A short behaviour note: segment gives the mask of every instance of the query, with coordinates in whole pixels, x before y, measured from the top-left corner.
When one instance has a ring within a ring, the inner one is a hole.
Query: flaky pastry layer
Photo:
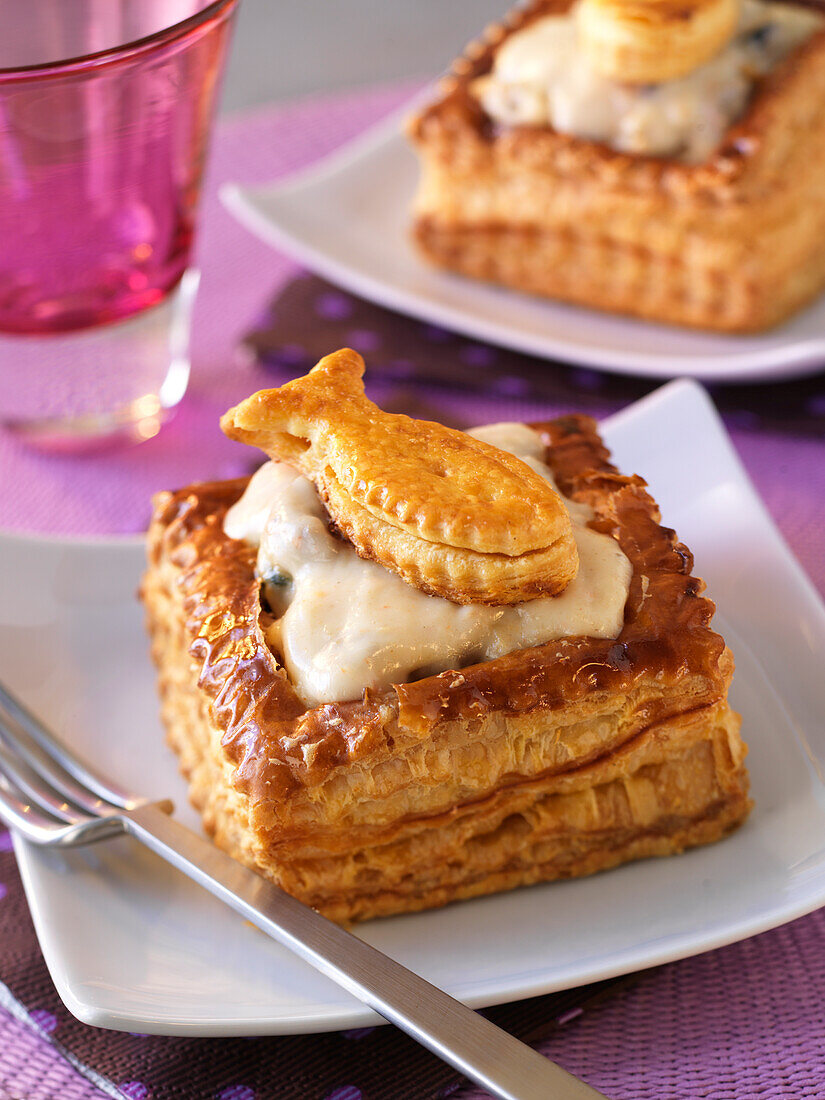
[[[206,826],[220,845],[338,921],[419,909],[522,884],[589,873],[640,856],[669,853],[720,838],[745,817],[749,807],[743,745],[726,699],[733,663],[723,641],[709,626],[713,609],[691,572],[691,553],[658,523],[657,509],[640,480],[616,473],[588,418],[568,417],[541,426],[550,465],[563,492],[594,507],[594,526],[616,536],[634,569],[622,632],[616,640],[566,639],[394,688],[378,696],[306,710],[263,640],[268,618],[253,574],[254,550],[223,535],[221,517],[243,490],[244,482],[206,484],[159,496],[150,535],[150,563],[143,588],[160,682],[164,722]]]
[[[442,84],[440,98],[410,121],[409,132],[421,158],[421,179],[415,204],[413,234],[426,257],[441,267],[530,292],[611,311],[720,331],[758,330],[780,322],[819,293],[825,283],[825,133],[819,121],[825,108],[825,31],[817,33],[757,85],[745,116],[733,125],[709,162],[693,166],[670,159],[621,154],[608,147],[543,127],[494,125],[469,90],[474,80],[490,71],[497,47],[510,34],[544,15],[567,10],[571,0],[532,0],[471,45]]]

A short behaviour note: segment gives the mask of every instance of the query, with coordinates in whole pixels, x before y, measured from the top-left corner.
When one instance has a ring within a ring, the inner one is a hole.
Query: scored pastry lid
[[[735,32],[742,0],[578,0],[576,11],[580,44],[598,73],[610,79],[641,84],[656,83],[682,77],[708,61],[730,41]]]
[[[732,667],[723,639],[709,627],[715,605],[701,594],[704,583],[691,575],[693,557],[670,530],[660,526],[658,510],[640,478],[621,475],[611,463],[591,418],[571,416],[535,425],[548,449],[546,459],[562,492],[593,507],[593,527],[615,537],[634,568],[621,632],[616,639],[566,638],[455,671],[449,671],[353,701],[305,708],[265,641],[266,611],[261,607],[254,548],[223,533],[223,516],[244,490],[247,480],[207,483],[157,495],[149,539],[151,566],[171,566],[182,598],[190,650],[200,668],[199,685],[210,700],[228,760],[237,768],[235,785],[254,799],[278,799],[297,786],[313,785],[339,766],[372,759],[387,751],[387,718],[393,716],[417,737],[426,737],[441,723],[458,718],[473,721],[493,712],[521,715],[541,708],[551,711],[590,692],[628,692],[640,676],[657,675],[665,685],[693,675],[702,678],[709,700],[724,695]]]
[[[384,412],[364,395],[364,358],[349,348],[324,357],[308,374],[276,389],[260,391],[223,415],[220,426],[229,437],[262,448],[272,460],[289,464],[313,481],[332,521],[361,557],[374,560],[422,591],[460,603],[508,604],[561,592],[577,573],[578,557],[570,517],[560,497],[548,481],[515,455],[441,424]]]

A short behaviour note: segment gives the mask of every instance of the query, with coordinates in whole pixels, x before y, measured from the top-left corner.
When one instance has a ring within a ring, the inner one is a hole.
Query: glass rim
[[[150,50],[157,46],[183,38],[202,24],[213,21],[238,4],[239,0],[213,0],[199,11],[179,21],[150,34],[106,49],[54,61],[14,67],[0,67],[0,83],[7,77],[19,79],[62,74],[69,72],[115,64]]]

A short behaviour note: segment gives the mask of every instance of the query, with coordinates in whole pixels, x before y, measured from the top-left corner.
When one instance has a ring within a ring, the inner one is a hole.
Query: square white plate
[[[471,337],[545,358],[589,365],[612,372],[666,378],[685,375],[705,380],[749,381],[792,377],[815,373],[825,366],[825,295],[783,326],[763,334],[736,336],[704,333],[620,317],[546,300],[443,272],[428,265],[417,255],[409,236],[410,209],[418,173],[415,156],[401,132],[402,116],[397,114],[311,169],[282,183],[251,187],[229,184],[220,192],[227,207],[257,236],[307,267],[360,296],[384,306]]]
[[[825,692],[825,610],[758,500],[703,389],[685,380],[666,386],[602,425],[620,467],[647,476],[665,518],[695,551],[697,566],[719,606],[719,622],[738,659],[732,702],[743,713],[756,808],[745,827],[719,844],[669,859],[645,861],[579,881],[540,886],[360,926],[358,934],[466,1002],[480,1006],[564,988],[700,952],[788,921],[825,903]],[[92,1024],[139,1032],[209,1035],[284,1033],[354,1027],[377,1021],[373,1014],[146,851],[125,840],[66,855],[16,844],[25,887],[47,963],[62,998],[75,1015]],[[135,597],[144,552],[138,540],[75,542],[3,536],[0,540],[0,675],[52,726],[122,783],[153,795],[174,797],[182,817],[195,824],[174,760],[163,744],[140,609]]]

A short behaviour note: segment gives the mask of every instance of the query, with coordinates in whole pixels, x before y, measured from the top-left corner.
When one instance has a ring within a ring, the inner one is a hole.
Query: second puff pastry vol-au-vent
[[[668,854],[722,837],[744,819],[750,806],[738,718],[726,703],[733,662],[723,640],[709,628],[713,607],[702,595],[689,552],[663,527],[642,481],[618,474],[589,419],[573,416],[535,426],[500,425],[464,434],[410,420],[398,440],[419,439],[421,453],[394,473],[391,448],[380,427],[400,424],[365,402],[359,357],[344,351],[323,361],[307,378],[243,402],[224,419],[230,434],[249,433],[275,457],[250,481],[205,484],[158,496],[149,541],[149,565],[143,586],[166,727],[206,826],[221,846],[337,921],[422,909],[528,883],[591,873],[637,857]],[[544,550],[548,531],[569,530],[576,567],[560,594],[534,594],[529,574],[520,601],[473,603],[428,594],[446,579],[462,595],[467,572],[454,550],[490,555],[486,597],[514,584],[511,562]],[[437,481],[426,498],[415,483],[403,488],[416,461],[434,476],[442,441],[454,475],[469,487],[464,514],[439,516]],[[486,535],[482,515],[491,498],[504,508],[508,481],[530,487],[536,522],[504,544],[495,506]],[[371,551],[385,524],[405,535],[403,561],[418,561],[410,575],[381,563]],[[497,489],[483,492],[465,469],[482,455],[505,474]],[[344,538],[351,509],[360,517],[363,546]],[[325,486],[335,481],[337,512],[327,508]],[[568,518],[559,524],[559,500]]]
[[[720,331],[757,330],[785,319],[825,286],[825,137],[818,122],[825,107],[825,18],[815,6],[758,0],[532,0],[471,45],[442,85],[440,97],[411,120],[410,134],[421,159],[421,177],[414,208],[414,236],[425,256],[440,266],[519,289],[603,309]]]

